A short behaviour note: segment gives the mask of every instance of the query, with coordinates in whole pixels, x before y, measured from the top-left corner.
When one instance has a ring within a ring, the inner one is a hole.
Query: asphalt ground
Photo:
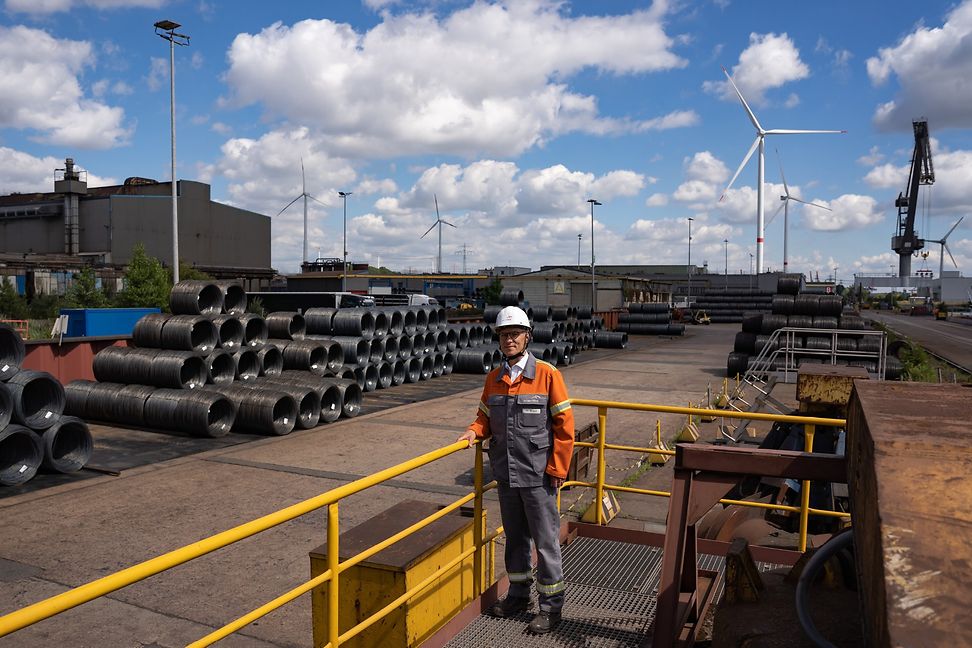
[[[972,374],[972,321],[953,317],[946,320],[936,320],[930,316],[912,316],[880,311],[865,311],[864,317],[883,324],[899,334],[909,337],[927,350],[964,368],[968,372]]]
[[[483,377],[454,376],[365,395],[365,415],[283,437],[269,438],[232,434],[222,440],[199,440],[147,431],[94,427],[99,450],[94,464],[119,474],[96,473],[39,488],[8,493],[0,501],[0,613],[6,613],[319,494],[424,453],[451,444],[475,414]],[[309,573],[308,553],[326,541],[326,513],[319,510],[0,639],[0,646],[182,646],[307,580]],[[562,369],[572,397],[676,405],[704,402],[707,388],[717,394],[737,325],[689,326],[679,338],[636,337],[625,351],[601,350],[582,352],[579,363]],[[341,530],[347,530],[406,498],[448,504],[472,486],[473,452],[463,450],[341,502]],[[221,646],[311,646],[311,601],[306,595],[221,642]],[[612,410],[608,418],[608,440],[621,445],[648,445],[653,441],[656,419],[660,420],[665,438],[672,438],[686,417]],[[649,505],[625,497],[617,525],[663,524],[668,500],[654,497]],[[639,471],[639,457],[613,450],[607,453],[608,479],[616,484]],[[579,514],[591,499],[588,490],[576,488],[562,495],[562,509],[567,517]],[[671,475],[667,466],[640,475],[667,488]],[[576,407],[578,428],[596,420],[595,409]],[[492,527],[499,518],[495,497],[486,497]],[[705,440],[718,437],[717,421],[702,431]]]

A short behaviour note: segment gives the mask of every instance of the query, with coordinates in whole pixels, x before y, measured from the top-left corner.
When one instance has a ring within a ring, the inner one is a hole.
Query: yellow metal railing
[[[75,588],[0,617],[0,637],[237,542],[318,509],[327,507],[327,567],[326,571],[190,644],[191,648],[200,648],[214,643],[319,586],[328,583],[328,642],[324,648],[336,648],[367,629],[471,556],[473,560],[473,597],[483,593],[483,550],[504,531],[502,526],[484,534],[483,515],[483,494],[496,487],[496,482],[483,483],[483,453],[481,443],[475,445],[474,486],[473,491],[407,528],[342,562],[339,558],[340,517],[339,506],[340,500],[465,449],[466,442],[457,442],[336,488],[317,496]],[[339,629],[339,582],[341,573],[371,557],[389,546],[461,507],[473,501],[473,545],[460,553],[427,577],[380,610],[343,633]],[[672,450],[606,443],[608,409],[726,417],[727,411],[580,399],[572,399],[573,405],[597,407],[599,436],[596,443],[576,442],[577,446],[598,448],[597,477],[595,482],[570,481],[565,484],[594,488],[596,495],[595,502],[601,502],[605,490],[669,497],[671,493],[605,483],[605,450],[674,455]],[[800,513],[800,549],[805,551],[807,520],[810,514],[846,517],[843,513],[809,508],[809,482],[803,482],[800,507],[735,500],[720,500],[729,504]],[[806,427],[806,450],[811,451],[815,425],[844,426],[844,420],[808,417],[747,413],[746,419],[803,423]],[[597,524],[605,523],[597,505]],[[493,582],[493,568],[489,564],[488,581]]]

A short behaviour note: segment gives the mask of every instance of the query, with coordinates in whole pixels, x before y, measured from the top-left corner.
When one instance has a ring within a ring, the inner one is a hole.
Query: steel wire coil
[[[244,327],[242,323],[235,315],[230,314],[218,315],[212,319],[212,323],[216,328],[218,345],[222,348],[229,350],[235,350],[242,347],[245,335]]]
[[[403,334],[398,337],[397,342],[398,345],[399,357],[403,360],[410,358],[413,352],[413,336],[411,335]]]
[[[491,354],[491,370],[498,368],[502,364],[504,355],[503,357],[502,353],[498,349],[494,349]]]
[[[212,283],[217,286],[221,291],[223,295],[223,313],[234,315],[238,315],[246,312],[247,306],[247,296],[245,291],[241,285],[234,281],[216,281]]]
[[[900,380],[902,376],[904,367],[901,361],[896,356],[887,356],[885,359],[885,374],[884,376],[885,380]]]
[[[269,338],[274,338],[292,340],[302,339],[306,333],[306,325],[303,316],[295,312],[283,311],[269,313],[265,318]]]
[[[794,303],[794,299],[793,295],[783,294],[773,296],[772,311],[773,314],[789,315],[793,314]]]
[[[478,346],[484,342],[485,332],[488,327],[485,327],[481,325],[474,324],[470,324],[468,330],[469,341],[467,346],[470,347]]]
[[[382,359],[387,362],[393,362],[399,355],[398,338],[389,336],[382,340],[383,348],[383,354]]]
[[[799,294],[794,297],[794,303],[793,314],[814,316],[819,314],[819,299],[820,295],[810,294]]]
[[[825,329],[829,330],[838,328],[838,318],[831,316],[823,316],[821,315],[812,317],[812,328]]]
[[[303,314],[305,322],[306,334],[319,335],[328,335],[332,334],[332,323],[334,315],[338,312],[338,308],[318,307],[306,309]]]
[[[843,303],[840,296],[833,294],[825,294],[818,296],[818,312],[814,315],[838,317],[843,313]]]
[[[422,309],[426,315],[426,328],[431,331],[438,328],[439,324],[439,312],[437,308],[428,306],[423,306]]]
[[[626,323],[619,323],[617,330],[626,332],[630,335],[674,335],[680,333],[673,333],[669,324]]]
[[[500,304],[502,307],[508,306],[521,306],[524,300],[524,294],[522,290],[512,289],[505,289],[501,291],[499,298]]]
[[[567,320],[569,316],[570,311],[569,307],[565,306],[552,306],[552,321],[558,322]]]
[[[442,375],[447,376],[453,373],[455,364],[455,351],[448,351],[443,354],[443,370]]]
[[[404,383],[406,379],[406,362],[402,359],[396,359],[391,363],[392,369],[392,386],[398,386]]]
[[[251,349],[243,349],[233,354],[233,357],[236,364],[236,380],[244,382],[254,380],[259,376],[261,369],[261,362],[255,350]]]
[[[740,332],[735,335],[733,351],[752,355],[755,351],[756,341],[758,337],[769,337],[745,332]]]
[[[445,335],[445,348],[441,351],[454,351],[458,346],[459,339],[458,338],[458,334],[456,330],[452,328],[440,330],[439,335]]]
[[[211,320],[198,315],[173,315],[163,322],[161,333],[161,348],[170,350],[189,351],[202,355],[206,355],[216,348],[218,343],[218,335],[217,328]]]
[[[880,351],[881,345],[881,341],[880,337],[868,335],[861,337],[858,341],[858,351],[863,352],[876,353]]]
[[[223,312],[224,302],[224,295],[222,290],[214,284],[208,281],[187,280],[179,282],[172,287],[169,298],[170,310],[174,315],[203,315],[207,317],[216,316]]]
[[[317,426],[320,422],[322,407],[321,394],[312,386],[294,382],[278,381],[259,379],[251,385],[257,389],[267,389],[271,391],[279,391],[291,396],[297,404],[297,417],[294,428],[301,429],[309,429]]]
[[[0,383],[0,429],[1,429],[10,423],[13,413],[13,401],[12,396],[8,388],[2,383]]]
[[[830,336],[816,335],[805,335],[804,348],[811,350],[830,350],[832,345],[832,339]]]
[[[552,320],[552,308],[548,305],[532,305],[532,319],[535,323],[540,322],[547,322]]]
[[[374,323],[374,331],[373,335],[375,338],[382,339],[388,334],[389,322],[388,315],[382,310],[370,310]]]
[[[44,453],[41,438],[30,429],[16,424],[10,424],[0,431],[0,485],[13,486],[25,483],[35,476],[43,461]]]
[[[368,363],[376,363],[382,360],[384,353],[385,344],[383,339],[372,339],[370,342],[368,358]]]
[[[858,341],[857,339],[844,336],[838,336],[836,343],[836,347],[838,351],[858,351]]]
[[[431,355],[432,361],[432,377],[442,377],[444,370],[443,353],[437,352]]]
[[[276,345],[268,344],[255,351],[260,363],[259,377],[270,377],[278,375],[284,370],[284,355]]]
[[[378,387],[378,371],[376,365],[368,364],[355,367],[356,376],[359,370],[363,378],[363,392],[370,392],[375,391]]]
[[[483,322],[489,324],[495,324],[498,315],[504,306],[496,305],[488,305],[484,308],[483,315]]]
[[[371,312],[365,309],[341,309],[334,316],[332,322],[332,329],[335,336],[355,336],[369,339],[374,337],[375,329],[375,324],[374,317]]]
[[[771,314],[762,316],[761,323],[761,327],[759,332],[767,336],[776,330],[787,326],[788,322],[787,316],[783,315],[776,315]]]
[[[785,295],[797,295],[800,291],[802,281],[800,276],[790,275],[781,275],[777,282],[776,292]]]
[[[244,345],[253,348],[259,347],[266,344],[269,334],[266,322],[262,317],[252,313],[245,313],[237,316],[244,328]]]
[[[437,348],[437,341],[438,331],[434,330],[429,330],[425,333],[423,349],[426,355],[434,353]]]
[[[414,324],[414,330],[413,334],[424,333],[428,328],[428,315],[426,311],[420,307],[412,307],[409,312],[413,313],[415,321]]]
[[[840,319],[839,328],[846,330],[867,330],[867,325],[862,317],[855,315],[842,315]]]
[[[443,329],[447,327],[449,323],[446,308],[441,305],[436,307],[435,307],[438,314],[438,328]]]
[[[311,339],[299,339],[301,340],[281,341],[272,340],[268,343],[278,346],[281,351],[284,369],[304,370],[323,376],[328,370],[328,350],[320,341]]]
[[[432,351],[426,344],[426,333],[422,332],[423,333],[416,333],[412,339],[412,352],[414,356],[420,356]]]
[[[448,350],[448,333],[444,330],[438,330],[430,333],[433,339],[433,352],[443,352]]]
[[[628,305],[629,312],[634,313],[666,313],[670,312],[670,308],[668,302],[633,302]]]
[[[82,418],[91,418],[87,412],[87,404],[88,396],[92,385],[101,384],[93,381],[83,380],[75,380],[65,385],[65,406],[64,413]]]
[[[625,313],[621,312],[618,317],[618,323],[667,323],[670,319],[670,315],[668,312],[662,313]]]
[[[727,363],[727,377],[732,378],[744,376],[748,368],[749,359],[749,355],[742,353],[732,352],[728,354]]]
[[[421,362],[418,358],[413,356],[402,360],[404,372],[404,379],[405,383],[414,383],[420,380]]]
[[[283,436],[292,432],[297,423],[299,413],[297,403],[293,397],[281,390],[260,388],[234,384],[223,386],[209,386],[206,391],[212,390],[228,398],[237,408],[234,428],[249,431],[277,436]]]
[[[343,353],[343,359],[344,365],[359,365],[367,363],[369,359],[371,346],[371,342],[358,337],[348,336],[333,336],[332,340],[339,345]]]
[[[163,430],[187,433],[195,437],[217,438],[227,435],[233,426],[237,415],[237,406],[232,399],[217,391],[233,388],[226,385],[211,385],[206,388],[190,392],[165,388],[156,389],[146,398],[144,406],[144,417],[146,426]]]
[[[455,354],[454,373],[477,374],[486,374],[492,369],[492,351],[481,347],[473,347],[457,351]]]
[[[593,308],[590,306],[577,306],[576,308],[575,317],[580,320],[588,320],[592,319],[593,315]]]
[[[453,350],[466,348],[469,344],[469,329],[464,325],[451,325],[452,327],[450,330],[454,331],[456,344]]]
[[[402,313],[403,326],[402,331],[402,335],[414,335],[416,331],[416,313],[412,310],[404,310]]]
[[[554,353],[553,348],[551,344],[545,344],[543,345],[535,345],[531,347],[530,352],[537,358],[546,362],[551,362],[551,358]]]
[[[55,424],[43,431],[41,435],[41,442],[43,449],[43,455],[42,466],[48,471],[60,473],[70,473],[77,472],[86,465],[90,458],[93,450],[93,440],[87,424],[79,418],[71,416],[62,416]]]
[[[6,381],[20,370],[25,356],[25,344],[19,333],[8,325],[0,323],[0,381]]]
[[[750,351],[746,351],[746,349],[733,349],[736,351],[740,351],[749,353],[752,355],[759,354],[764,348],[769,347],[769,353],[779,348],[781,343],[779,338],[770,343],[771,336],[765,335],[756,335],[754,341],[753,347]]]
[[[397,309],[387,308],[382,310],[388,320],[387,331],[387,335],[396,337],[396,338],[402,335],[404,327],[404,316],[402,311]]]
[[[218,349],[204,358],[204,365],[207,373],[206,380],[207,384],[228,384],[234,381],[236,374],[236,364],[233,355],[225,349]]]
[[[559,339],[562,333],[563,328],[560,321],[553,321],[536,324],[533,328],[531,336],[534,341],[542,343],[551,343]]]
[[[419,358],[420,362],[420,369],[419,376],[420,380],[430,380],[433,376],[434,362],[431,355],[424,355]]]
[[[811,328],[813,325],[813,319],[811,316],[803,315],[791,315],[787,317],[787,326],[794,328]]]
[[[383,361],[375,365],[377,371],[378,389],[386,389],[391,387],[393,383],[393,366],[391,362]]]
[[[338,419],[342,414],[342,390],[333,382],[334,378],[330,377],[322,377],[304,372],[292,371],[290,375],[283,375],[261,378],[258,384],[271,385],[292,385],[309,388],[315,391],[320,405],[319,423],[330,423]]]
[[[6,385],[12,402],[11,412],[13,421],[35,430],[45,429],[53,425],[62,414],[65,406],[65,395],[63,387],[50,373],[27,370],[22,370],[9,379]]]
[[[162,348],[162,330],[166,321],[172,317],[171,315],[162,313],[149,313],[138,320],[133,329],[132,336],[133,342],[137,347],[150,348]]]

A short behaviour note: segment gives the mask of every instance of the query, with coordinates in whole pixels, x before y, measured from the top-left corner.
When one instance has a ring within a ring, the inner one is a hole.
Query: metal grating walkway
[[[567,591],[562,622],[556,630],[546,636],[537,636],[527,633],[526,627],[532,617],[532,613],[524,613],[512,618],[501,619],[482,614],[447,643],[448,648],[637,648],[653,620],[662,562],[662,548],[583,537],[579,537],[565,548],[563,556]],[[722,571],[724,564],[722,556],[699,555],[700,568]],[[777,566],[757,563],[762,572]]]

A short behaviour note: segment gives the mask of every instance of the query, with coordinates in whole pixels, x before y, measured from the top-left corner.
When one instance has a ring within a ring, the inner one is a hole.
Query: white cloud
[[[366,33],[355,32],[350,26],[326,20],[305,20],[288,27],[278,22],[257,34],[239,34],[230,47],[227,81],[232,91],[224,103],[237,106],[260,104],[273,116],[307,125],[327,138],[330,149],[337,155],[356,157],[392,156],[417,152],[507,156],[516,154],[570,130],[597,133],[683,127],[699,122],[694,111],[679,111],[639,122],[600,116],[594,97],[573,93],[566,80],[586,68],[609,74],[640,74],[682,67],[687,63],[672,51],[674,44],[660,22],[668,3],[656,2],[651,9],[610,16],[572,16],[560,2],[505,3],[476,3],[441,18],[431,13],[382,13],[381,22]]]
[[[899,87],[895,99],[877,107],[874,117],[874,124],[881,130],[903,130],[909,127],[911,119],[918,115],[924,115],[937,127],[949,127],[967,128],[972,126],[972,113],[967,109],[972,102],[972,85],[967,81],[972,75],[972,56],[968,44],[972,36],[972,2],[966,0],[949,13],[941,27],[928,27],[920,25],[893,46],[880,49],[877,55],[867,59],[867,71],[872,83],[877,86],[887,83],[892,76],[896,77]]]
[[[133,94],[134,90],[129,84],[123,81],[118,81],[111,85],[111,93],[118,95],[129,95]]]
[[[904,167],[896,166],[890,163],[886,163],[874,167],[865,175],[864,180],[868,185],[878,188],[887,188],[898,187],[903,190],[908,178],[909,170],[907,166]]]
[[[729,172],[724,163],[708,151],[701,151],[683,160],[686,180],[678,186],[672,196],[676,200],[687,203],[691,203],[698,208],[717,199],[722,186],[729,177]]]
[[[795,93],[791,93],[787,98],[784,103],[784,107],[789,108],[794,108],[800,104],[800,100],[799,96]]]
[[[760,105],[766,103],[765,93],[769,90],[781,87],[787,83],[803,79],[809,76],[809,68],[800,58],[799,51],[786,33],[780,34],[771,33],[765,34],[751,33],[750,38],[750,45],[740,54],[739,61],[730,71],[735,83],[750,104]],[[727,81],[704,81],[703,90],[718,95],[724,100],[737,101],[736,95]]]
[[[190,66],[194,69],[199,69],[203,66],[204,62],[204,56],[198,51],[194,51],[190,58]]]
[[[867,154],[862,156],[857,159],[858,164],[865,166],[873,166],[882,162],[885,156],[880,151],[879,146],[872,146],[869,150]]]
[[[162,6],[164,0],[6,0],[5,7],[7,11],[15,13],[44,14],[63,12],[80,7],[88,7],[100,10],[106,10],[123,8],[138,7],[156,8]]]
[[[837,231],[861,229],[879,223],[884,219],[884,215],[878,208],[877,202],[873,197],[854,194],[845,194],[829,202],[823,201],[816,201],[829,207],[831,211],[821,209],[805,208],[802,214],[802,222],[808,229],[822,231]]]
[[[157,91],[169,84],[169,63],[165,58],[159,57],[151,57],[150,62],[150,68],[146,78],[146,83],[151,91]]]
[[[393,179],[387,178],[380,179],[366,178],[360,181],[355,187],[354,192],[362,195],[379,194],[383,193],[386,194],[397,192],[398,188],[396,183]]]
[[[64,169],[65,160],[50,156],[41,158],[10,148],[0,146],[0,194],[14,193],[53,192],[54,169]],[[116,179],[87,172],[86,176],[89,187],[117,184]],[[83,166],[78,165],[78,168],[84,170]]]
[[[83,148],[107,148],[124,143],[131,134],[124,124],[123,108],[109,106],[96,100],[86,98],[79,80],[84,67],[93,64],[94,56],[90,43],[83,41],[59,40],[42,31],[22,26],[0,27],[0,101],[0,128],[13,128],[37,131],[36,139],[46,143]]]
[[[669,202],[667,194],[661,193],[656,193],[649,196],[645,203],[647,207],[655,207],[666,206]]]
[[[950,150],[942,148],[937,139],[931,138],[931,144],[936,183],[932,185],[922,185],[919,189],[919,196],[929,194],[934,214],[950,215],[956,213],[964,214],[972,209],[972,197],[966,189],[972,185],[972,150]],[[905,190],[909,177],[910,165],[897,165],[886,163],[874,167],[864,177],[865,182],[870,186],[887,191],[889,199]]]
[[[232,131],[232,127],[229,125],[222,122],[217,121],[212,123],[210,127],[211,130],[221,135],[226,135]]]

